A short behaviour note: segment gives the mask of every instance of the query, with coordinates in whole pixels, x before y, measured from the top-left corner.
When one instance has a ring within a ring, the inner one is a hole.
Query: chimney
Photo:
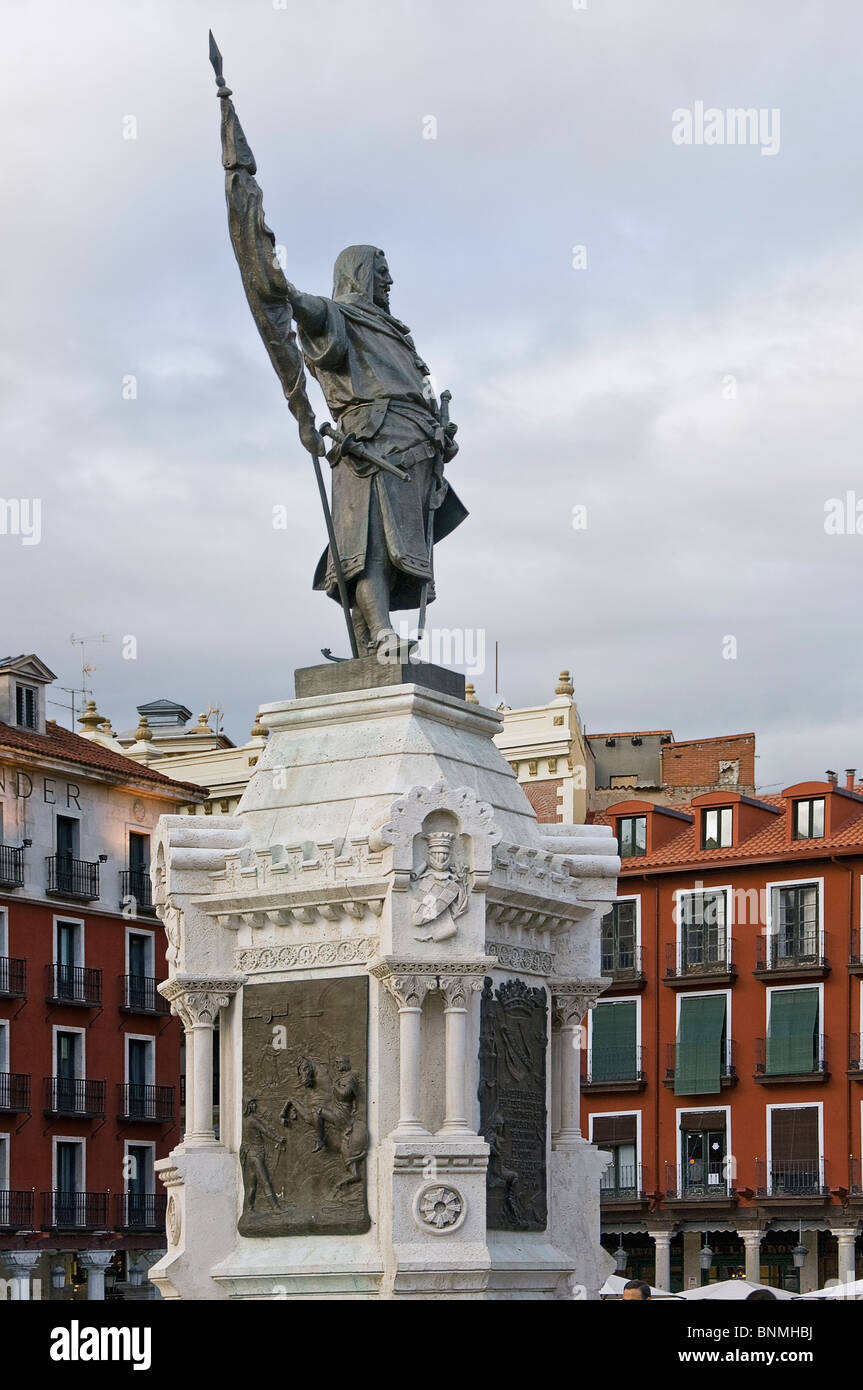
[[[852,791],[854,790],[856,774],[856,768],[845,768],[846,782],[846,790]]]
[[[831,783],[835,786],[838,785],[838,779],[836,771],[827,769],[825,774],[827,781]]]

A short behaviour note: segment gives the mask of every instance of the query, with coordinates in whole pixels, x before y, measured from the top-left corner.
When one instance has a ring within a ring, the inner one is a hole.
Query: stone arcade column
[[[422,1123],[420,1116],[420,1047],[422,1007],[430,982],[418,975],[391,973],[388,965],[372,971],[385,987],[397,1005],[399,1017],[399,1117],[393,1138],[427,1136],[429,1132]]]
[[[559,1070],[553,1081],[560,1099],[560,1128],[554,1137],[554,1147],[563,1147],[583,1140],[580,1124],[580,1080],[581,1046],[583,1022],[603,987],[600,983],[574,980],[566,981],[550,981],[552,997],[552,1022],[560,1031]]]
[[[2,1251],[2,1260],[11,1269],[13,1282],[11,1290],[11,1299],[15,1301],[29,1301],[33,1295],[31,1284],[32,1271],[40,1258],[41,1252],[21,1251]],[[36,1293],[36,1297],[41,1297],[41,1286]]]
[[[649,1231],[648,1233],[654,1241],[655,1247],[655,1274],[654,1283],[656,1288],[662,1291],[670,1292],[670,1246],[671,1234],[667,1231]]]
[[[80,1263],[87,1272],[87,1291],[88,1301],[105,1301],[105,1272],[113,1257],[113,1251],[102,1251],[82,1252],[79,1256]]]
[[[185,1149],[213,1146],[216,1142],[213,1121],[213,1089],[214,1029],[219,1010],[227,1007],[243,980],[233,979],[209,979],[178,976],[163,986],[160,992],[169,1000],[172,1012],[180,1017],[186,1034],[187,1057]]]
[[[440,988],[445,1000],[445,1113],[443,1126],[437,1132],[439,1136],[476,1136],[468,1121],[465,1087],[467,1057],[467,1038],[468,1004],[471,991],[478,992],[482,987],[482,976],[459,976],[440,978]]]
[[[762,1231],[747,1230],[739,1233],[744,1244],[745,1258],[745,1278],[751,1282],[760,1283],[760,1251],[762,1236]]]
[[[857,1232],[856,1228],[834,1229],[838,1247],[838,1279],[843,1282],[854,1282],[856,1275],[856,1264],[855,1251]]]

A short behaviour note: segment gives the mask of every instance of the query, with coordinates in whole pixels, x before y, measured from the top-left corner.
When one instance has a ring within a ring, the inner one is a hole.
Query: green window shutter
[[[726,1014],[726,999],[724,995],[696,998],[682,998],[681,1003],[675,1057],[675,1093],[682,1095],[708,1094],[720,1092],[722,1068],[722,1039]]]
[[[806,988],[800,989],[774,991],[771,996],[766,1065],[766,1073],[780,1075],[812,1072],[814,1064],[815,1034],[817,1022],[819,997],[817,989]]]
[[[591,1076],[593,1080],[605,1081],[618,1080],[634,1080],[636,1076],[636,1001],[597,1003],[592,1012],[591,1061]]]

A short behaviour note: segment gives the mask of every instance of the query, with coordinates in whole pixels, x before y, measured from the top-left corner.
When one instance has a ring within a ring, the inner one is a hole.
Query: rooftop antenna
[[[207,722],[211,714],[215,714],[216,718],[216,725],[215,732],[217,736],[221,733],[221,721],[224,714],[224,710],[217,701],[216,705],[209,701],[206,713]]]
[[[73,732],[76,720],[75,695],[80,693],[82,698],[81,702],[83,706],[89,693],[92,699],[92,690],[87,687],[87,677],[93,674],[97,667],[87,663],[86,654],[86,643],[107,643],[110,639],[108,634],[91,635],[84,637],[77,637],[71,633],[70,644],[81,646],[81,673],[82,683],[79,689],[74,688],[67,690],[72,696],[72,726]]]
[[[74,697],[78,689],[67,687],[59,687],[64,693],[68,693],[73,697],[70,704],[50,699],[46,700],[48,704],[71,712],[71,728],[74,733],[75,719],[75,704]]]

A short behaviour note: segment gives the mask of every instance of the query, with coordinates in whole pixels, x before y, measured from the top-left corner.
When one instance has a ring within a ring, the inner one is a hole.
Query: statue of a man
[[[332,299],[303,294],[288,284],[288,294],[306,364],[318,382],[341,432],[367,445],[408,473],[407,482],[337,448],[333,479],[333,519],[344,576],[349,586],[355,632],[361,652],[392,638],[390,610],[420,607],[423,584],[429,584],[427,602],[434,598],[432,536],[438,542],[462,521],[467,513],[444,478],[444,465],[456,455],[455,425],[442,423],[439,407],[430,387],[428,368],[418,354],[407,327],[389,312],[389,291],[392,280],[383,250],[362,244],[344,249],[335,262]],[[335,569],[328,549],[315,573],[315,587],[338,599]]]
[[[433,599],[433,547],[468,515],[444,477],[444,465],[456,454],[455,431],[432,392],[428,368],[417,352],[407,326],[389,312],[389,291],[392,280],[383,251],[368,244],[348,247],[336,259],[332,298],[301,293],[284,276],[272,232],[265,222],[255,163],[222,75],[220,55],[211,34],[211,53],[222,109],[222,161],[225,171],[230,233],[249,304],[306,446],[317,460],[325,451],[305,389],[304,362],[319,384],[339,430],[339,441],[326,456],[332,467],[332,534],[340,563],[337,571],[331,543],[318,566],[313,583],[339,601],[341,584],[360,655],[394,643],[390,611],[419,607]],[[393,473],[375,463],[374,457],[396,467]]]

